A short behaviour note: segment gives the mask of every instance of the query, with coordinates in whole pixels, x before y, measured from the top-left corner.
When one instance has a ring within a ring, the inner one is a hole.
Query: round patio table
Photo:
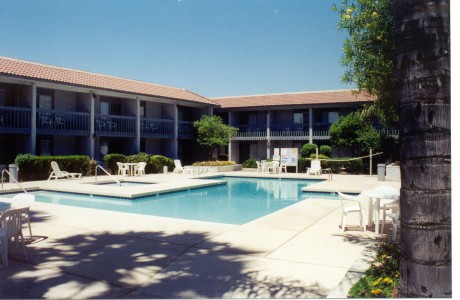
[[[362,195],[369,197],[369,205],[368,226],[372,220],[371,210],[373,213],[373,219],[375,226],[375,233],[379,235],[380,212],[380,203],[381,199],[397,199],[400,195],[400,191],[392,187],[380,187],[377,188],[366,190],[362,192]],[[375,203],[371,200],[375,198]]]

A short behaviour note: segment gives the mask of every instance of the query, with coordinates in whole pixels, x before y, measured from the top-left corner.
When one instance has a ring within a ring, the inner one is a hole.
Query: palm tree
[[[400,124],[400,133],[402,154],[401,167],[402,178],[401,187],[401,255],[399,297],[452,297],[451,232],[451,187],[450,72],[450,0],[393,0],[393,12],[395,24],[394,40],[396,59],[396,72],[399,86]]]

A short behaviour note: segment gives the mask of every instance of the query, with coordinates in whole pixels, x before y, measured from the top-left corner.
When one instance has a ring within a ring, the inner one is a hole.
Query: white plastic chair
[[[397,228],[399,223],[400,209],[400,203],[399,199],[387,203],[383,205],[383,209],[382,230],[382,234],[384,231],[386,217],[390,218],[392,222],[392,241],[396,241]]]
[[[307,175],[322,175],[321,168],[321,164],[320,160],[312,160],[311,163],[311,167],[309,168],[307,168]]]
[[[129,172],[128,166],[123,163],[119,162],[117,162],[118,170],[118,175],[121,175],[126,176],[130,173]]]
[[[145,175],[145,168],[147,164],[146,162],[141,162],[137,165],[139,166],[135,166],[135,175],[137,175],[141,176]]]
[[[35,203],[35,197],[33,194],[25,193],[21,193],[16,195],[11,199],[11,208],[16,209],[21,209],[23,208],[27,211],[23,214],[23,218],[27,220],[29,229],[30,237],[32,240],[32,232],[31,228],[29,215],[30,211],[30,207]]]
[[[27,249],[25,246],[25,241],[22,232],[22,220],[23,214],[27,213],[27,208],[22,208],[20,209],[12,209],[5,212],[0,216],[0,223],[2,226],[0,229],[0,241],[2,252],[2,266],[7,269],[8,265],[8,240],[13,239],[17,247],[19,244],[19,236],[21,242],[26,260],[28,260]]]
[[[53,178],[56,180],[60,178],[78,179],[81,178],[82,173],[70,173],[66,171],[61,171],[58,164],[54,161],[52,161],[51,164],[52,170],[53,170],[48,179],[49,180],[51,180]]]
[[[280,175],[284,169],[285,174],[286,172],[287,174],[287,165],[282,163],[280,163],[279,170]]]
[[[272,161],[268,166],[268,173],[278,173],[279,161]]]
[[[359,214],[360,226],[363,227],[364,231],[366,231],[366,221],[363,222],[363,218],[366,214],[365,213],[365,209],[362,207],[361,200],[356,196],[347,195],[337,191],[338,194],[341,202],[342,210],[342,220],[341,224],[342,232],[346,231],[345,230],[345,226],[347,217],[349,213],[353,213],[354,212]],[[352,202],[354,204],[346,206],[346,201]]]

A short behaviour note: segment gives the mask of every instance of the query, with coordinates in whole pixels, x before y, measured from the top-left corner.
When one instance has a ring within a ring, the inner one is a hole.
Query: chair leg
[[[2,266],[3,268],[7,268],[8,266],[8,240],[6,236],[2,236],[1,239],[0,243],[2,252]]]
[[[343,214],[342,219],[342,232],[345,232],[346,216],[347,218],[346,214]]]

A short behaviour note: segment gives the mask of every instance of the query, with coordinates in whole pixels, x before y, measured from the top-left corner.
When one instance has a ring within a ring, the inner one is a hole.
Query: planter
[[[386,167],[386,171],[385,180],[388,181],[400,181],[401,179],[400,170],[400,166],[392,165],[387,165]]]
[[[208,173],[221,172],[240,171],[242,170],[242,165],[240,164],[236,164],[238,165],[220,166],[203,166],[206,168]]]

